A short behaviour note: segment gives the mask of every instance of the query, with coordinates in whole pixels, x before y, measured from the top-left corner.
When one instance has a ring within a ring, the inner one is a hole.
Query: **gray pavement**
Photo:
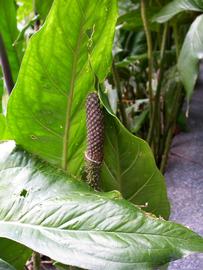
[[[198,85],[191,102],[189,119],[188,122],[188,132],[184,133],[181,133],[174,138],[170,153],[167,169],[165,174],[168,188],[168,192],[172,210],[170,219],[178,223],[180,223],[188,227],[203,236],[203,66],[201,66],[201,74]],[[203,254],[195,254],[183,259],[171,263],[169,267],[170,270],[203,270]]]

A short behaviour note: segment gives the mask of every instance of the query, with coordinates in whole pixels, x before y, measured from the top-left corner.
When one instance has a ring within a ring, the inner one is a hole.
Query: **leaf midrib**
[[[87,230],[75,229],[63,229],[50,227],[33,224],[22,223],[14,221],[0,221],[0,225],[3,224],[7,224],[25,227],[35,228],[39,228],[39,230],[43,230],[43,229],[51,231],[51,230],[55,231],[74,232],[85,233],[83,232],[93,233],[97,233],[116,234],[121,234],[126,235],[130,234],[141,235],[146,235],[168,238],[170,238],[182,241],[188,241],[188,239],[180,238],[179,238],[176,236],[170,236],[158,234],[152,233],[131,232],[113,231],[92,230]],[[201,240],[203,244],[203,242],[202,239],[198,239]]]
[[[68,147],[69,139],[70,135],[71,119],[71,112],[73,100],[74,88],[76,75],[78,56],[78,54],[82,38],[83,32],[83,30],[84,18],[82,18],[80,26],[80,31],[79,36],[78,38],[75,52],[73,52],[74,55],[72,69],[73,70],[72,72],[70,84],[70,92],[68,97],[66,114],[65,123],[65,129],[63,139],[62,159],[62,163],[61,165],[63,170],[67,170],[68,164],[67,165]]]

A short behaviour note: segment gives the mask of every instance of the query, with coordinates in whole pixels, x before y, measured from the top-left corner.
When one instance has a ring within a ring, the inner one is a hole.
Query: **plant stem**
[[[172,141],[173,133],[173,128],[170,128],[170,129],[167,135],[165,145],[164,153],[163,153],[160,167],[160,171],[163,173],[164,173],[168,158],[170,147]]]
[[[39,270],[42,268],[40,267],[41,261],[40,254],[34,251],[32,255],[33,265],[33,270]]]
[[[114,82],[115,85],[117,90],[119,102],[118,103],[118,107],[122,118],[122,122],[125,127],[128,127],[128,123],[125,110],[124,106],[122,102],[122,90],[121,88],[119,75],[116,68],[115,63],[113,60],[112,69],[112,74]]]
[[[5,82],[7,90],[9,94],[11,93],[14,86],[14,84],[13,80],[10,66],[6,50],[4,44],[3,39],[0,32],[0,60],[4,77]]]
[[[164,148],[164,154],[163,154],[161,163],[160,168],[161,172],[164,173],[168,158],[169,151],[173,136],[173,133],[176,123],[177,116],[179,111],[182,97],[181,85],[178,85],[174,98],[173,107],[172,111],[173,113],[171,117],[171,121],[169,121],[169,122],[166,129],[166,134],[167,134],[165,143]],[[175,43],[176,47],[176,56],[178,62],[178,59],[180,51],[180,46],[179,41],[177,24],[175,23],[173,26],[173,30]]]
[[[176,22],[173,26],[174,39],[176,47],[176,54],[177,62],[179,57],[180,52],[180,48],[179,37],[178,30]]]
[[[150,126],[147,140],[149,143],[151,145],[153,138],[154,137],[158,139],[159,139],[158,136],[154,136],[154,132],[157,122],[158,128],[159,130],[160,128],[160,123],[159,118],[157,118],[160,108],[160,98],[162,83],[164,72],[164,61],[166,42],[168,30],[168,24],[165,24],[164,28],[162,41],[161,45],[160,58],[159,75],[157,88],[155,98],[154,104],[154,108],[152,118],[150,122]],[[155,148],[158,147],[157,143],[155,147]]]
[[[148,51],[147,50],[148,60],[148,83],[149,83],[148,87],[150,106],[150,118],[151,118],[153,114],[154,104],[152,86],[153,68],[153,56],[152,39],[151,30],[150,30],[146,12],[146,2],[145,0],[141,0],[141,15],[144,27],[145,35],[146,35]]]

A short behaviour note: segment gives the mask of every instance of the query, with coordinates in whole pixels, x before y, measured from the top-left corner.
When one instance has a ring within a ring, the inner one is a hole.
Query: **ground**
[[[168,193],[171,204],[172,211],[171,214],[170,219],[178,223],[180,223],[188,227],[203,236],[203,66],[202,64],[199,82],[191,102],[190,109],[190,113],[188,121],[188,132],[181,133],[174,138],[170,153],[168,165],[166,172],[166,177],[168,189]],[[169,270],[203,270],[203,254],[196,254],[170,264]]]

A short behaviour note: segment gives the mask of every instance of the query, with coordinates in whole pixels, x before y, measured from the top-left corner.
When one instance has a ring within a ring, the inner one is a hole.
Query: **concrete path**
[[[171,148],[166,175],[169,198],[171,202],[172,211],[170,219],[178,223],[180,223],[190,228],[201,235],[203,235],[203,65],[201,68],[201,74],[197,88],[192,99],[190,110],[190,116],[188,122],[188,127],[189,129],[187,133],[181,133],[175,137]],[[171,263],[169,269],[172,270],[203,270],[203,254],[197,254]]]

